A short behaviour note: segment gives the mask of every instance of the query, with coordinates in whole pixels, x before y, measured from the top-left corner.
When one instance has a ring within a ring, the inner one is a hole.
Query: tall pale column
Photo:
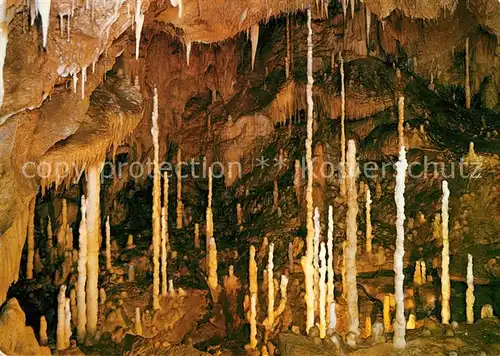
[[[161,228],[161,175],[159,167],[159,139],[158,116],[158,97],[157,90],[155,87],[154,90],[152,120],[152,126],[151,131],[153,142],[154,151],[153,172],[153,214],[152,218],[153,226],[153,295],[153,309],[155,310],[160,309],[159,301],[160,287],[160,271],[159,258],[160,250]]]

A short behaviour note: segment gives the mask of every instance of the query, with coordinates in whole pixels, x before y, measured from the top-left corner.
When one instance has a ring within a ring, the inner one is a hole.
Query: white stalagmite
[[[78,79],[76,69],[72,74],[73,93],[75,93],[76,95],[77,89],[77,85]]]
[[[176,225],[177,229],[181,229],[183,226],[183,213],[182,190],[182,150],[179,148],[177,152],[177,167],[176,171],[177,183],[177,196],[176,219]]]
[[[307,84],[306,88],[307,106],[307,137],[305,142],[306,150],[307,179],[306,194],[306,226],[307,230],[306,241],[306,255],[302,258],[301,262],[305,277],[305,286],[306,292],[305,296],[306,306],[306,332],[309,333],[310,328],[314,326],[315,316],[314,274],[313,259],[313,245],[314,235],[313,212],[313,173],[312,150],[313,126],[313,77],[312,72],[313,50],[312,36],[311,17],[311,9],[307,8],[307,26],[308,30],[307,45]]]
[[[190,41],[186,42],[186,59],[187,65],[189,68],[190,60],[190,56],[192,47],[192,43],[193,42]]]
[[[422,284],[425,284],[427,282],[426,271],[426,265],[424,260],[421,260],[420,262],[421,274]]]
[[[217,265],[218,265],[217,260],[217,252],[215,239],[212,237],[209,241],[207,257],[208,265],[208,284],[214,303],[217,303],[219,290],[218,286]]]
[[[136,28],[135,26],[136,45],[136,49],[135,53],[136,61],[139,57],[139,53],[141,34],[145,16],[144,15],[141,11],[142,11],[142,0],[136,0],[135,18],[135,22]]]
[[[29,217],[27,233],[27,264],[26,279],[33,279],[34,256],[35,252],[34,248],[35,246],[35,235],[34,237],[35,223],[34,219],[35,217],[35,206],[36,200],[33,198],[29,205]]]
[[[81,79],[81,93],[82,99],[85,99],[85,86],[87,78],[87,68],[86,66],[82,66]]]
[[[274,313],[274,272],[273,273],[274,266],[273,262],[274,252],[274,245],[272,242],[269,246],[269,251],[267,269],[267,295],[268,299],[267,318],[268,323],[267,324],[267,328],[268,334],[271,330],[275,320]]]
[[[43,43],[43,47],[47,49],[47,42],[48,32],[50,21],[51,0],[35,0],[36,6],[40,15],[42,24]]]
[[[441,281],[442,303],[441,315],[443,324],[449,324],[450,316],[450,294],[451,292],[449,270],[449,250],[448,227],[449,216],[448,212],[449,196],[450,192],[448,188],[448,182],[444,180],[442,183],[443,198],[442,196],[442,237],[443,241],[442,258],[442,272]]]
[[[0,107],[2,106],[4,97],[4,83],[3,70],[5,62],[8,38],[8,26],[6,14],[6,0],[0,0]]]
[[[87,321],[86,314],[86,301],[85,288],[87,277],[87,229],[86,206],[86,200],[85,196],[82,196],[81,201],[81,219],[79,229],[79,249],[78,272],[78,278],[77,283],[78,287],[77,300],[77,308],[78,312],[77,319],[77,341],[81,343],[85,340],[86,332],[86,325]]]
[[[474,291],[474,287],[473,264],[473,258],[471,254],[468,254],[467,277],[466,305],[466,314],[467,324],[474,324],[474,313],[473,309],[475,300]]]
[[[258,23],[254,25],[252,25],[250,33],[251,41],[251,66],[253,72],[254,67],[257,49],[259,37],[259,25]]]
[[[163,204],[161,218],[161,273],[162,277],[161,284],[161,290],[162,296],[166,296],[168,291],[167,290],[167,285],[168,281],[167,270],[168,233],[168,187],[169,183],[168,178],[168,173],[164,171],[163,201]]]
[[[93,165],[88,168],[86,173],[87,185],[87,276],[86,294],[87,310],[87,333],[89,337],[94,337],[97,330],[98,312],[98,286],[99,264],[100,227],[100,169],[97,165]]]
[[[110,227],[109,216],[108,214],[106,221],[105,229],[106,237],[105,241],[106,255],[106,269],[110,272],[112,268],[111,257],[111,232]]]
[[[160,309],[159,299],[160,289],[160,270],[159,261],[161,234],[161,175],[159,165],[159,139],[158,116],[158,98],[157,89],[155,86],[153,100],[152,125],[151,131],[154,149],[153,172],[153,210],[152,214],[153,232],[152,242],[153,246],[153,309],[155,310]]]
[[[371,254],[372,252],[372,241],[373,237],[372,234],[371,213],[371,204],[372,202],[371,197],[371,193],[369,187],[370,186],[367,186],[366,193],[366,200],[365,204],[366,212],[366,250],[367,254]]]
[[[320,338],[324,339],[326,336],[327,325],[326,316],[327,292],[326,283],[326,275],[327,271],[326,258],[326,250],[324,241],[323,243],[322,241],[320,249],[319,257],[321,264],[319,271],[320,275],[319,282],[319,322]]]
[[[320,222],[320,216],[318,207],[316,207],[314,211],[313,222],[314,220],[314,229],[313,252],[314,279],[314,283],[315,309],[315,314],[319,316],[319,303],[318,305],[319,297],[319,291],[318,287],[319,285],[320,263],[319,259],[320,247],[320,235],[321,231]]]
[[[406,347],[405,335],[406,323],[404,312],[404,294],[403,290],[404,278],[403,268],[404,244],[405,198],[404,200],[406,170],[408,166],[406,159],[406,154],[404,146],[401,146],[399,154],[399,160],[396,164],[396,185],[394,195],[397,213],[396,222],[396,246],[394,255],[395,288],[396,310],[396,318],[394,326],[394,333],[393,344],[396,349],[401,349]]]
[[[336,319],[335,311],[334,288],[334,279],[333,256],[333,207],[329,205],[328,218],[327,247],[328,258],[327,263],[327,272],[328,276],[327,287],[327,302],[328,308],[327,310],[329,318],[329,328],[335,331]]]
[[[358,173],[356,157],[356,148],[354,140],[349,140],[347,152],[346,173],[347,203],[346,228],[347,242],[345,252],[346,274],[346,296],[349,321],[347,332],[355,335],[359,335],[359,322],[358,299],[356,276],[357,274],[356,262],[357,244],[357,216],[358,210],[356,181]]]
[[[252,244],[249,251],[250,256],[249,259],[249,281],[250,303],[249,324],[250,322],[250,341],[249,346],[251,349],[255,349],[257,345],[257,307],[257,303],[258,281],[257,283],[258,269],[257,264],[255,260],[255,255],[256,251],[254,246]]]
[[[340,62],[341,88],[341,147],[340,178],[340,192],[342,197],[345,197],[346,193],[346,181],[345,183],[346,175],[346,147],[345,124],[345,87],[344,64],[342,53],[339,54]],[[344,0],[345,3],[348,0]]]
[[[58,303],[57,312],[57,316],[56,339],[56,350],[62,350],[66,349],[65,337],[66,323],[66,314],[65,310],[66,306],[66,285],[61,285],[59,293],[57,299]]]

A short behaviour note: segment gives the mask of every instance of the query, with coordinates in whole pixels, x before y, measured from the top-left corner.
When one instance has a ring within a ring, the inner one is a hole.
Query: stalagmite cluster
[[[359,335],[359,324],[358,297],[356,279],[357,271],[356,264],[357,242],[357,216],[358,210],[356,181],[358,174],[358,169],[356,159],[356,148],[354,140],[349,140],[348,144],[346,168],[347,207],[346,226],[347,245],[345,251],[346,275],[346,295],[348,316],[349,318],[348,332]]]
[[[394,198],[396,205],[397,214],[396,221],[396,247],[394,255],[395,288],[396,310],[396,318],[394,326],[394,337],[393,341],[394,347],[400,349],[406,347],[405,332],[406,320],[404,314],[404,294],[403,290],[404,280],[403,266],[404,250],[404,241],[405,201],[404,196],[406,172],[408,165],[406,158],[406,152],[403,144],[400,149],[399,156],[399,160],[396,164],[397,175],[396,176],[396,186],[394,194]]]
[[[473,263],[473,258],[471,254],[468,254],[467,275],[467,279],[466,302],[466,318],[467,324],[474,324],[474,313],[473,309],[475,301],[474,290],[474,286]]]
[[[442,189],[443,193],[442,202],[442,237],[443,241],[442,256],[441,291],[442,295],[442,304],[441,315],[443,324],[449,324],[450,316],[450,298],[451,292],[449,270],[449,250],[448,227],[448,221],[449,217],[448,213],[449,195],[448,182],[444,180],[442,183]]]
[[[159,299],[160,291],[160,268],[159,261],[161,234],[161,175],[159,165],[159,139],[158,116],[158,98],[157,89],[154,88],[152,120],[151,136],[152,134],[154,152],[153,169],[153,214],[152,218],[153,226],[153,278],[153,309],[155,310],[160,309]]]

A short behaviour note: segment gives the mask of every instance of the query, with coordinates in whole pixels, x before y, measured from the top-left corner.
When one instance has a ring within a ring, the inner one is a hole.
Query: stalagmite
[[[77,89],[77,83],[78,81],[76,69],[72,74],[73,93],[75,93],[76,95]]]
[[[444,180],[442,183],[442,189],[443,193],[442,202],[442,237],[443,241],[442,258],[441,293],[442,291],[442,306],[441,315],[443,324],[449,324],[450,316],[450,292],[449,259],[449,250],[448,227],[448,221],[449,217],[448,212],[449,195],[448,182]]]
[[[141,11],[142,11],[142,0],[136,0],[135,19],[135,33],[136,41],[135,56],[137,61],[139,57],[139,55],[140,41],[142,29],[144,21],[145,16],[144,15]]]
[[[34,234],[35,232],[35,220],[34,222],[35,214],[35,206],[36,200],[33,198],[29,205],[29,218],[27,232],[27,262],[26,279],[33,279],[34,256],[35,238]]]
[[[66,306],[66,285],[61,285],[59,293],[57,299],[58,303],[57,312],[57,318],[56,341],[56,350],[62,350],[66,349],[65,337],[66,331],[66,314],[65,310]]]
[[[346,253],[347,241],[343,241],[342,244],[342,263],[341,267],[342,287],[342,297],[346,299],[347,292],[346,273]]]
[[[70,341],[72,333],[71,328],[71,312],[70,299],[66,297],[65,302],[65,313],[64,334],[64,348],[66,349],[70,347]]]
[[[86,332],[86,325],[87,321],[86,314],[86,301],[85,288],[87,277],[87,204],[85,196],[82,196],[81,201],[81,219],[79,229],[79,250],[78,271],[78,275],[77,286],[78,284],[77,303],[78,312],[77,319],[77,341],[81,343],[85,340]]]
[[[153,210],[152,214],[153,232],[152,242],[153,246],[153,309],[155,310],[160,309],[159,301],[160,287],[160,271],[159,260],[161,236],[161,176],[159,164],[159,139],[158,116],[158,98],[157,89],[155,86],[154,91],[153,102],[152,123],[151,132],[154,150],[153,171]]]
[[[411,330],[415,329],[416,327],[416,318],[415,314],[410,314],[408,320],[406,324],[406,329]]]
[[[390,297],[387,293],[385,296],[384,294],[383,305],[383,317],[384,329],[386,333],[390,332],[391,330],[391,325],[390,306]]]
[[[250,341],[249,346],[251,349],[255,349],[257,345],[257,307],[257,303],[258,281],[257,283],[258,269],[257,264],[255,260],[255,248],[252,244],[249,251],[250,255],[249,260],[249,281],[250,303],[249,324],[250,322]]]
[[[127,239],[127,243],[126,247],[127,249],[131,249],[135,247],[134,241],[133,239],[133,235],[131,234],[129,234]]]
[[[6,53],[8,40],[8,25],[6,15],[6,0],[0,0],[0,107],[2,106],[5,92],[4,89],[4,81],[3,70],[5,62]]]
[[[398,106],[398,115],[399,113],[398,120],[398,150],[402,149],[400,148],[404,146],[405,146],[404,137],[404,97],[400,96],[402,97],[399,97]]]
[[[77,323],[77,317],[78,313],[77,306],[77,298],[76,289],[74,288],[72,288],[70,292],[70,299],[71,313],[73,321],[73,323],[76,327]]]
[[[372,202],[371,197],[371,193],[369,188],[367,185],[366,194],[366,200],[365,204],[366,212],[366,251],[369,256],[372,252],[372,241],[373,237],[372,234],[371,213],[371,204]]]
[[[403,266],[404,250],[404,241],[405,201],[404,197],[406,172],[408,165],[406,159],[405,146],[400,146],[399,160],[396,164],[397,175],[396,176],[396,185],[394,195],[397,213],[396,222],[396,246],[394,255],[395,288],[396,310],[396,320],[394,326],[394,334],[393,343],[394,347],[400,349],[406,347],[405,334],[405,330],[406,322],[404,314],[404,294],[403,290],[404,280]]]
[[[273,183],[273,211],[276,211],[278,207],[279,197],[278,183],[277,180],[274,180]]]
[[[135,309],[135,325],[134,323],[135,333],[138,335],[142,335],[143,331],[142,326],[141,316],[140,309],[141,308],[137,307]]]
[[[82,100],[85,99],[85,86],[87,78],[87,68],[86,66],[82,66],[81,77],[81,94]]]
[[[422,279],[421,270],[420,261],[416,261],[415,266],[415,268],[413,280],[414,286],[418,286],[422,284]]]
[[[111,233],[110,228],[109,215],[108,214],[106,221],[105,229],[106,237],[105,241],[106,253],[106,267],[107,271],[111,271],[112,269],[111,256]]]
[[[183,226],[183,213],[182,190],[182,159],[181,161],[182,152],[180,148],[179,148],[177,152],[177,167],[176,171],[177,179],[177,196],[176,219],[176,225],[177,229],[181,229]]]
[[[87,250],[87,283],[86,287],[87,317],[87,336],[94,337],[97,330],[98,310],[98,286],[99,264],[100,227],[100,169],[96,164],[87,169]]]
[[[269,334],[275,321],[274,312],[274,275],[273,271],[274,265],[273,261],[274,253],[274,245],[272,242],[269,246],[269,251],[267,269],[267,297],[268,301],[267,312],[267,331]]]
[[[213,236],[213,221],[212,200],[212,169],[213,168],[209,167],[208,174],[208,203],[206,211],[206,247],[208,250],[208,244],[210,240]]]
[[[307,104],[307,137],[305,142],[306,150],[307,177],[306,196],[306,226],[307,230],[306,241],[306,254],[301,261],[305,276],[305,286],[306,292],[305,296],[306,306],[306,332],[309,333],[309,329],[314,326],[315,312],[315,308],[313,256],[314,224],[313,226],[313,173],[312,150],[313,126],[313,77],[312,73],[313,51],[311,17],[311,9],[307,8],[307,26],[308,30],[307,45],[307,84],[306,88]]]
[[[41,346],[45,346],[48,345],[47,327],[47,323],[46,319],[44,315],[43,314],[40,318],[40,329],[39,334],[40,344]]]
[[[427,282],[426,271],[426,265],[424,260],[420,261],[421,275],[422,284],[425,284]]]
[[[357,272],[356,265],[357,241],[357,216],[358,210],[356,181],[358,173],[358,169],[356,159],[356,147],[353,140],[349,140],[348,144],[346,168],[347,207],[346,226],[347,245],[345,251],[346,273],[346,296],[349,321],[348,331],[355,335],[359,335],[359,324],[358,297],[356,279]]]
[[[237,223],[239,227],[240,230],[243,230],[243,212],[240,203],[237,203]]]
[[[345,87],[344,64],[342,53],[339,54],[340,62],[341,88],[341,148],[340,177],[340,192],[342,197],[345,197],[346,193],[346,166],[346,147],[345,124]],[[344,0],[345,3],[348,0]]]
[[[473,309],[475,300],[474,291],[474,287],[473,264],[473,258],[471,254],[468,254],[467,277],[466,305],[466,314],[467,324],[474,324],[474,313]]]
[[[199,231],[199,224],[197,223],[195,223],[194,230],[194,247],[198,249],[201,248],[201,245]]]
[[[370,337],[372,333],[372,329],[371,318],[368,314],[365,318],[365,328],[364,333],[365,331],[365,336],[366,338]]]
[[[48,217],[47,228],[47,245],[48,249],[49,249],[53,247],[53,232],[51,220],[50,216]]]
[[[320,259],[320,265],[319,292],[319,321],[320,338],[324,339],[326,335],[327,324],[326,319],[327,290],[326,285],[326,275],[327,271],[326,258],[326,251],[325,244],[323,241],[321,244],[319,257]]]
[[[486,304],[482,306],[481,311],[481,319],[490,318],[494,316],[494,313],[493,308],[491,304]]]
[[[469,45],[469,38],[467,38],[465,44],[465,101],[466,109],[470,109],[471,105],[471,101],[470,80],[470,66]]]
[[[252,25],[250,33],[251,41],[251,66],[253,72],[254,67],[257,49],[258,42],[259,38],[259,25],[258,23],[254,25]]]
[[[302,178],[302,172],[300,162],[299,160],[295,160],[294,165],[294,180],[293,182],[294,186],[294,190],[298,204],[300,205],[301,201]]]
[[[192,43],[193,42],[190,41],[186,42],[186,62],[188,67],[189,67],[190,61],[190,56],[192,47]]]
[[[167,270],[167,253],[169,248],[168,243],[169,238],[168,235],[168,195],[169,187],[168,172],[164,172],[163,198],[163,204],[161,218],[161,263],[162,285],[161,290],[162,296],[167,296],[167,285],[168,281]]]
[[[218,289],[217,262],[217,252],[215,240],[213,236],[209,241],[207,257],[208,265],[208,284],[214,303],[217,303],[218,299],[218,293],[219,293]]]
[[[40,15],[42,24],[43,44],[43,46],[46,50],[47,46],[48,28],[49,28],[50,20],[51,0],[35,0],[36,6]]]
[[[320,251],[320,235],[321,231],[320,224],[320,219],[319,210],[317,206],[314,211],[313,222],[314,220],[314,229],[313,252],[313,262],[314,272],[313,276],[314,286],[315,308],[315,315],[319,315],[319,291],[320,267],[319,255]]]
[[[329,328],[334,330],[335,328],[331,326],[332,315],[331,314],[331,310],[335,311],[334,286],[334,279],[333,256],[333,208],[330,204],[328,212],[328,220],[327,243],[327,254],[328,252],[327,269],[328,278],[327,285],[327,304],[328,308],[327,310],[329,318]]]
[[[61,224],[58,229],[57,232],[57,247],[59,255],[62,256],[66,247],[66,243],[67,227],[68,226],[67,221],[67,204],[66,199],[62,199],[61,216],[62,214]]]

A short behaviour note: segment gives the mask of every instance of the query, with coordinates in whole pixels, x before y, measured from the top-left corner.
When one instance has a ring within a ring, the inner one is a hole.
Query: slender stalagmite
[[[256,310],[258,286],[257,278],[258,274],[258,269],[257,264],[255,260],[255,248],[252,244],[250,247],[249,268],[249,280],[250,302],[251,303],[250,310],[249,320],[250,326],[250,341],[249,346],[251,349],[255,349],[257,345],[257,319]]]
[[[66,314],[65,310],[66,306],[66,285],[61,285],[59,293],[57,299],[58,303],[57,312],[57,317],[56,340],[56,350],[63,350],[67,348],[65,340],[66,328]]]
[[[467,109],[470,109],[471,105],[471,101],[470,80],[470,67],[469,46],[469,38],[467,38],[465,44],[465,104]]]
[[[141,308],[137,307],[135,309],[135,320],[134,325],[135,333],[138,335],[142,335],[143,331],[142,327],[142,323],[140,309]]]
[[[366,251],[368,255],[372,254],[372,241],[373,237],[372,234],[371,213],[371,204],[372,202],[371,197],[371,193],[369,188],[367,185],[366,194],[366,206],[365,204],[366,211]]]
[[[314,220],[314,229],[313,252],[313,262],[314,272],[313,276],[314,286],[315,308],[315,315],[318,316],[319,314],[319,292],[318,285],[319,287],[320,269],[319,253],[320,251],[320,235],[321,231],[320,224],[320,216],[318,207],[316,207],[314,211],[313,222]]]
[[[301,264],[305,275],[305,286],[306,292],[305,296],[306,306],[306,332],[308,333],[310,328],[314,326],[315,312],[313,266],[313,245],[314,235],[313,212],[313,198],[312,194],[313,188],[313,173],[312,150],[313,126],[313,78],[312,71],[313,49],[312,37],[311,14],[311,8],[307,9],[307,25],[308,29],[307,48],[307,84],[306,88],[307,104],[307,137],[305,142],[306,150],[307,177],[306,196],[306,208],[307,206],[306,223],[307,232],[306,239],[306,256],[302,258]]]
[[[328,218],[327,246],[328,259],[327,262],[327,273],[328,277],[327,286],[327,309],[329,324],[330,329],[336,329],[332,325],[332,316],[335,320],[335,311],[334,288],[334,279],[333,256],[333,207],[329,205]],[[331,314],[333,310],[333,315]]]
[[[403,268],[404,244],[405,199],[404,199],[406,171],[408,166],[406,159],[406,154],[404,146],[400,147],[399,160],[396,164],[397,175],[396,176],[396,185],[394,195],[397,213],[396,224],[396,247],[394,255],[395,288],[396,310],[396,318],[394,326],[394,333],[393,344],[395,348],[401,349],[406,347],[405,334],[406,322],[404,312],[404,294],[403,290],[404,278]]]
[[[268,299],[267,318],[268,323],[267,326],[267,332],[270,333],[275,320],[274,313],[274,275],[273,270],[274,266],[273,262],[274,250],[274,245],[272,242],[269,246],[269,250],[267,270],[267,295]]]
[[[153,171],[153,213],[152,217],[153,227],[153,236],[152,240],[153,248],[153,309],[155,310],[160,309],[159,299],[160,289],[160,272],[159,259],[161,235],[161,175],[159,165],[159,139],[158,116],[158,99],[157,88],[154,88],[152,122],[151,132],[153,141],[154,152]]]
[[[323,241],[321,244],[319,256],[320,262],[320,267],[319,271],[320,275],[319,282],[319,322],[320,338],[324,339],[326,335],[327,324],[326,317],[327,292],[326,283],[326,275],[327,271],[326,258],[326,251],[325,244]]]
[[[106,235],[106,241],[105,239],[106,247],[106,270],[110,272],[112,268],[111,257],[111,233],[110,228],[109,215],[108,214],[106,221],[105,229]]]
[[[168,177],[168,173],[164,171],[163,201],[163,204],[161,218],[161,273],[162,277],[161,282],[161,292],[162,296],[166,296],[168,292],[167,287],[168,282],[167,269],[167,262],[168,240]]]
[[[43,314],[40,318],[40,333],[39,331],[40,344],[41,346],[45,346],[48,345],[47,327],[47,323],[46,319],[44,315]]]
[[[71,326],[71,313],[70,298],[66,298],[65,301],[65,313],[64,334],[64,341],[65,349],[69,348],[70,346],[70,341],[72,333]]]
[[[209,167],[208,174],[208,203],[206,213],[206,247],[208,251],[208,245],[210,240],[213,236],[213,222],[212,199],[212,178],[213,180],[212,173],[212,169],[213,168]]]
[[[97,330],[98,310],[98,286],[99,264],[100,228],[100,167],[94,165],[87,168],[87,247],[88,256],[87,261],[87,282],[86,289],[87,293],[86,297],[87,305],[87,335],[93,338]]]
[[[177,152],[177,168],[176,172],[177,176],[177,197],[176,220],[176,225],[177,229],[181,229],[183,227],[183,223],[182,219],[183,215],[182,189],[182,162],[181,158],[182,154],[182,150],[179,148]]]
[[[357,216],[358,212],[357,193],[356,181],[358,173],[358,169],[356,159],[356,148],[354,140],[349,140],[347,154],[346,171],[347,205],[346,226],[347,244],[345,252],[346,272],[346,295],[349,320],[348,332],[354,333],[354,335],[359,335],[359,324],[358,297],[356,279],[357,272],[356,265],[357,241]]]
[[[466,310],[467,324],[474,324],[474,313],[473,309],[475,300],[474,291],[474,287],[473,264],[473,258],[471,254],[468,254],[467,277],[466,305]]]
[[[384,331],[387,333],[391,331],[391,326],[390,307],[390,296],[386,294],[384,297],[383,304],[383,315]]]
[[[31,200],[29,207],[29,217],[27,233],[27,264],[26,279],[33,279],[34,255],[35,251],[34,247],[35,247],[34,231],[35,225],[34,227],[35,221],[34,222],[35,214],[35,208],[36,198]]]
[[[219,290],[218,286],[217,265],[218,265],[217,260],[217,252],[215,240],[212,236],[209,241],[208,252],[207,250],[208,273],[208,284],[214,303],[217,303]]]
[[[345,183],[346,175],[346,147],[345,124],[345,87],[344,64],[342,55],[340,52],[339,56],[340,62],[341,88],[341,158],[340,167],[341,171],[340,182],[340,192],[342,197],[345,197],[346,193],[346,181]]]
[[[448,227],[448,222],[449,218],[448,211],[449,195],[448,182],[443,180],[442,185],[443,196],[442,199],[442,237],[443,241],[442,258],[442,274],[441,281],[442,303],[441,315],[443,324],[449,324],[450,316],[450,292],[449,259],[449,250]]]
[[[86,314],[86,300],[85,289],[87,277],[87,221],[86,212],[87,204],[85,196],[82,196],[81,201],[81,219],[79,229],[79,244],[78,277],[77,286],[78,284],[77,303],[78,314],[77,317],[77,341],[81,343],[85,340],[86,332],[86,325],[87,321]]]

